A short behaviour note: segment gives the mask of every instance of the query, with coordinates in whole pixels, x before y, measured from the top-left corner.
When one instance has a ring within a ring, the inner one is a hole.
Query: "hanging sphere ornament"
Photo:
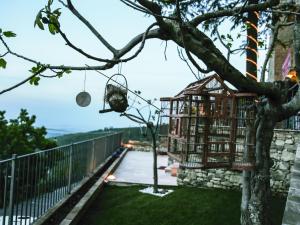
[[[89,93],[85,91],[83,91],[79,93],[76,97],[76,102],[79,106],[84,107],[88,106],[89,105],[91,101],[91,97]]]
[[[91,101],[91,97],[89,93],[85,91],[86,83],[86,72],[85,70],[84,78],[83,91],[79,93],[76,97],[76,102],[79,106],[84,107],[88,106],[89,105]]]

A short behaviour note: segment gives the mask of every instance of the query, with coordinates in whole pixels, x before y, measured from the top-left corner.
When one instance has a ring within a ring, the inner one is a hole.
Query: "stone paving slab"
[[[124,183],[147,184],[153,184],[153,156],[152,152],[147,152],[129,151],[126,155],[121,163],[113,175],[117,178],[110,182],[117,183]],[[167,173],[163,170],[158,170],[158,185],[164,185],[177,186],[177,177],[171,176],[171,174]],[[168,166],[168,156],[162,155],[158,155],[158,168],[161,166]]]

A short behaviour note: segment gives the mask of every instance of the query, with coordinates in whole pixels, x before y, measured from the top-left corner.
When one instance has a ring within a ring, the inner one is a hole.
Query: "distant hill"
[[[64,135],[72,133],[72,132],[67,130],[61,129],[45,128],[47,129],[47,133],[46,137],[49,138],[53,138],[55,137]]]
[[[95,138],[113,133],[120,132],[124,133],[123,134],[122,138],[125,143],[129,140],[150,141],[151,141],[151,139],[148,131],[148,135],[144,135],[147,131],[146,127],[126,127],[124,128],[106,128],[93,131],[76,133],[68,134],[63,135],[54,137],[52,139],[56,140],[59,146],[78,142]],[[166,134],[167,132],[167,125],[163,124],[160,128],[160,134]]]

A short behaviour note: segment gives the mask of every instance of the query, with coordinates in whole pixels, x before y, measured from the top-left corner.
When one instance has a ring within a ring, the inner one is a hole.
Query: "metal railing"
[[[19,156],[14,155],[11,159],[0,161],[0,225],[28,225],[33,223],[49,209],[54,206],[67,195],[86,178],[90,177],[96,170],[121,144],[121,133],[114,134],[90,140],[59,147],[30,154]]]

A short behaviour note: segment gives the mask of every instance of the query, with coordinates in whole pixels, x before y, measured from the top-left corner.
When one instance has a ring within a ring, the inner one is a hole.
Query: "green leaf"
[[[69,74],[73,71],[69,69],[65,69],[64,72],[67,74]]]
[[[36,73],[41,69],[42,69],[43,66],[41,64],[37,64],[37,66],[36,67],[32,67],[30,71],[29,69],[30,72],[34,74],[35,73]]]
[[[62,71],[60,71],[56,73],[57,77],[60,78],[62,77],[64,72]]]
[[[42,17],[42,14],[40,10],[35,19],[34,26],[34,28],[37,24],[39,20],[40,21]]]
[[[2,58],[0,58],[0,69],[2,67],[4,70],[6,68],[7,62]]]
[[[37,20],[36,23],[41,30],[44,30],[44,26],[42,22],[40,21],[42,20]]]
[[[55,35],[55,34],[57,31],[56,27],[54,27],[56,26],[50,23],[48,25],[49,32],[54,35]]]
[[[0,35],[2,33],[2,29],[0,27]]]
[[[11,31],[4,31],[3,34],[5,37],[16,37],[16,34]]]
[[[258,46],[262,48],[264,45],[264,41],[258,41]]]
[[[33,77],[29,80],[29,82],[31,85],[35,85],[35,86],[39,85],[39,83],[40,77],[35,76]]]
[[[51,14],[49,18],[50,22],[56,26],[56,27],[60,27],[59,21],[58,20],[58,16],[56,16],[52,14]]]
[[[51,4],[52,6],[53,1],[54,0],[48,0],[48,6],[50,9]]]
[[[60,9],[62,8],[58,8],[51,13],[55,14],[59,17],[61,14]]]

